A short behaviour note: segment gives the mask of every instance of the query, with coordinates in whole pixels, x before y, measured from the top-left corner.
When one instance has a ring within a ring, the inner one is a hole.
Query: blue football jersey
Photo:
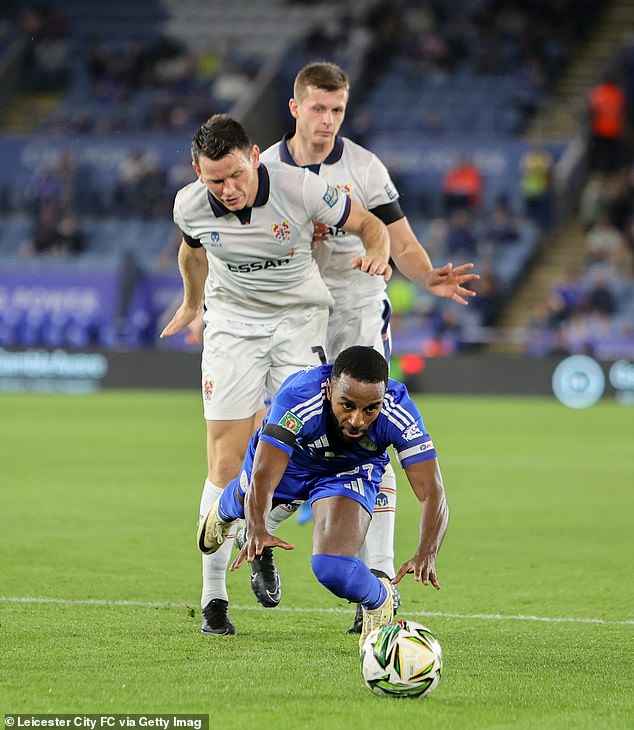
[[[282,450],[291,457],[288,469],[298,474],[318,476],[349,470],[370,461],[384,467],[389,460],[387,448],[392,445],[402,467],[433,458],[437,455],[430,436],[426,431],[421,414],[409,395],[405,385],[390,378],[384,401],[377,419],[371,424],[366,435],[357,442],[351,443],[338,440],[336,426],[326,396],[326,383],[332,373],[332,364],[306,369],[292,375],[282,384],[259,431],[253,439],[253,448],[260,439]]]

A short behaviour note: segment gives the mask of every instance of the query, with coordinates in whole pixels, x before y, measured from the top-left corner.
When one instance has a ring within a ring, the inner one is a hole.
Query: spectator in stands
[[[118,178],[115,188],[114,199],[120,213],[124,215],[135,215],[144,217],[161,216],[168,202],[167,197],[167,174],[153,155],[145,153],[140,150],[132,150],[120,165]]]
[[[57,209],[55,205],[49,202],[40,208],[32,241],[26,244],[23,250],[24,255],[29,256],[47,254],[53,252],[57,236]]]
[[[617,272],[631,268],[631,258],[629,261],[627,246],[623,234],[611,223],[608,214],[604,212],[586,234],[585,241],[585,259],[587,267],[597,264],[608,264]]]
[[[627,270],[622,273],[627,277],[634,275],[634,210],[631,216],[627,222],[624,231],[624,238],[625,256],[629,259],[630,263],[629,271]]]
[[[591,273],[591,281],[587,297],[587,308],[589,313],[607,316],[612,316],[616,311],[617,307],[614,294],[609,284],[609,276],[606,270],[596,266]]]
[[[117,181],[115,188],[114,198],[119,214],[130,215],[142,205],[144,179],[151,166],[151,162],[142,151],[137,149],[129,152],[119,166]]]
[[[430,4],[413,3],[404,8],[400,24],[399,41],[399,54],[423,69],[426,75],[439,79],[444,78],[452,71],[456,60],[453,52],[454,48],[438,22],[438,11]]]
[[[144,192],[141,205],[138,210],[139,215],[144,218],[154,218],[161,217],[164,213],[165,208],[170,206],[171,200],[167,194],[167,170],[157,161],[153,161],[149,168],[142,187]]]
[[[519,230],[511,209],[508,200],[505,196],[500,196],[496,202],[485,224],[484,234],[486,241],[494,246],[502,246],[516,242],[519,238]]]
[[[37,218],[43,207],[54,206],[60,208],[64,199],[64,182],[59,168],[54,165],[46,165],[35,170],[28,194],[32,204],[32,210]]]
[[[523,328],[522,336],[528,354],[532,356],[539,357],[549,353],[551,350],[553,337],[551,327],[551,313],[547,304],[540,302],[533,307]]]
[[[92,84],[94,86],[100,83],[102,79],[106,75],[111,62],[111,53],[101,39],[92,39],[85,52],[85,56],[84,60],[89,77]]]
[[[74,207],[75,203],[78,171],[75,159],[72,153],[64,152],[52,163],[48,162],[34,169],[33,178],[28,187],[27,195],[32,211],[37,218],[42,207],[50,204],[55,206],[58,212],[69,207]]]
[[[175,96],[182,97],[194,90],[198,71],[198,65],[196,55],[190,52],[177,53],[174,57],[159,60],[155,65],[153,71],[154,81],[158,87],[173,92]]]
[[[195,179],[190,160],[184,156],[173,164],[168,167],[166,180],[167,184],[167,193],[170,199],[173,199],[177,191]]]
[[[600,311],[588,312],[581,309],[573,313],[569,321],[562,325],[561,330],[565,347],[568,353],[582,353],[596,356],[597,349],[603,344],[614,340],[615,334],[618,338],[618,328],[610,315]]]
[[[85,234],[80,229],[76,214],[72,211],[65,211],[59,219],[57,208],[54,204],[47,204],[41,208],[36,228],[32,240],[23,245],[21,252],[25,257],[40,256],[52,256],[77,255],[83,252],[86,246]]]
[[[574,309],[566,321],[561,323],[558,329],[558,333],[561,337],[564,350],[567,353],[592,355],[591,334],[589,326],[590,322],[581,309]]]
[[[354,113],[347,119],[347,125],[349,137],[362,146],[366,145],[368,133],[373,129],[374,121],[374,116],[370,105],[365,104],[361,104],[356,107]]]
[[[601,82],[590,91],[587,104],[589,128],[589,165],[590,171],[597,171],[609,174],[623,169],[627,166],[626,149],[626,112],[627,102],[624,90],[613,73],[607,73]]]
[[[229,109],[237,100],[245,97],[250,91],[252,80],[248,73],[241,68],[240,64],[227,59],[222,65],[217,77],[213,84],[213,98],[218,101],[224,109]]]
[[[488,258],[480,262],[480,279],[471,283],[469,288],[476,292],[477,296],[474,300],[474,309],[478,312],[481,325],[488,327],[494,325],[500,312],[501,302],[501,294],[498,280],[492,260]]]
[[[22,82],[28,91],[37,92],[59,91],[67,84],[70,72],[70,49],[67,37],[66,18],[51,4],[33,4],[24,8],[20,20],[20,26],[27,40],[25,54],[22,60]]]
[[[178,271],[178,252],[181,243],[182,237],[178,229],[176,227],[171,233],[165,246],[159,253],[156,259],[155,264],[156,269],[161,272]],[[166,312],[164,326],[166,325],[180,302],[180,290],[178,293],[178,299],[175,299],[175,306],[171,302]],[[169,316],[166,315],[169,310]]]
[[[579,307],[586,297],[586,292],[580,275],[574,269],[568,269],[564,273],[554,284],[549,294],[548,304],[550,312],[550,325],[555,328],[563,322],[570,318],[573,312],[577,311]]]
[[[601,213],[606,208],[603,189],[604,189],[604,176],[599,173],[595,172],[589,174],[580,195],[578,208],[579,216],[585,231],[587,233],[597,221]]]
[[[130,130],[164,129],[168,131],[182,132],[208,118],[215,110],[212,88],[220,67],[220,57],[214,53],[207,52],[199,56],[187,49],[181,41],[163,35],[156,38],[130,40],[126,48],[121,49],[100,38],[93,39],[84,57],[84,64],[90,79],[95,99],[101,101],[99,117],[95,118],[95,112],[89,112],[89,119],[68,120],[75,127],[82,125],[80,131],[96,130],[101,133]]]
[[[449,224],[447,234],[447,256],[451,258],[456,256],[471,259],[477,255],[477,239],[472,227],[472,219],[471,214],[467,209],[459,208],[452,211],[449,217]]]
[[[447,215],[459,208],[465,208],[476,211],[480,206],[482,200],[483,186],[483,177],[481,172],[469,156],[463,155],[458,160],[445,174],[442,180],[442,189],[444,197],[445,207]]]
[[[546,89],[546,85],[545,74],[541,58],[537,52],[529,52],[524,57],[515,75],[515,86],[512,98],[517,106],[522,111],[524,118],[531,115],[537,110],[540,97]]]
[[[431,220],[424,234],[420,236],[421,240],[425,240],[425,246],[432,260],[439,258],[443,258],[447,249],[448,223],[447,219],[442,217],[438,217]]]
[[[606,176],[602,188],[602,200],[605,210],[609,217],[611,223],[620,231],[624,232],[634,208],[634,176],[629,171],[625,170]]]
[[[625,231],[634,209],[634,186],[628,173],[624,172],[608,174],[595,172],[590,174],[581,194],[579,205],[579,214],[587,233],[595,225],[602,216],[606,216],[611,224],[620,231]]]
[[[452,308],[441,307],[433,318],[433,324],[432,333],[424,339],[421,351],[424,357],[446,357],[456,353],[459,349],[464,337],[462,330],[461,320],[457,311]]]
[[[534,142],[523,155],[520,161],[520,186],[525,208],[525,214],[543,230],[549,229],[551,224],[552,193],[553,175],[553,159],[551,154],[541,142]]]
[[[77,255],[83,252],[86,247],[86,238],[85,234],[79,225],[79,221],[77,216],[73,211],[68,211],[62,217],[57,226],[57,239],[55,245],[57,252],[61,254]]]

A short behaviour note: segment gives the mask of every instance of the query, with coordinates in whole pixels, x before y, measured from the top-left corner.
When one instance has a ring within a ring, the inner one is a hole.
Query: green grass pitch
[[[633,728],[633,579],[634,411],[607,400],[586,411],[570,411],[549,399],[429,397],[417,399],[440,456],[451,512],[450,526],[438,562],[442,591],[421,587],[408,576],[401,584],[402,615],[426,624],[438,635],[445,652],[445,673],[437,691],[423,701],[376,698],[361,683],[356,637],[344,634],[354,611],[317,584],[310,570],[311,529],[290,518],[280,531],[297,549],[276,554],[285,590],[280,608],[268,611],[254,604],[245,567],[229,576],[229,591],[238,637],[203,637],[199,632],[200,561],[194,543],[196,516],[205,469],[204,426],[198,394],[169,392],[106,392],[70,398],[48,394],[0,395],[0,708],[3,713],[209,713],[211,728],[341,729],[406,728]],[[406,482],[399,476],[396,564],[412,556],[417,540],[418,506]]]

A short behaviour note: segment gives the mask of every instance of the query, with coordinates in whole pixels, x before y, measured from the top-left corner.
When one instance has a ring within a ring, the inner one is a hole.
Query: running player
[[[291,166],[310,169],[335,188],[378,216],[389,230],[392,259],[403,274],[435,295],[450,298],[463,305],[476,294],[463,286],[478,277],[472,271],[474,265],[469,262],[454,268],[450,262],[441,268],[434,268],[426,251],[415,235],[398,202],[398,193],[384,165],[373,153],[338,134],[344,119],[349,93],[349,81],[345,72],[336,64],[317,61],[306,66],[297,74],[289,107],[295,122],[295,131],[262,153],[262,161],[279,160]],[[359,237],[334,226],[321,226],[321,241],[315,253],[322,276],[335,300],[335,306],[329,320],[326,352],[331,360],[344,348],[356,344],[374,347],[389,360],[391,345],[389,322],[391,311],[384,280],[362,276],[345,265],[348,258],[363,250]],[[388,465],[374,511],[374,515],[360,557],[379,575],[394,577],[393,543],[396,499],[396,481],[393,469]],[[275,571],[268,552],[264,556],[269,581],[253,580],[252,585],[259,601],[263,602],[262,588],[275,583]],[[289,514],[288,508],[280,506],[269,516],[269,529],[274,530]],[[361,609],[359,605],[351,631],[360,631]],[[253,577],[260,568],[261,559],[251,566]]]
[[[231,569],[273,547],[292,549],[290,544],[268,533],[265,522],[273,504],[310,499],[314,516],[312,568],[319,582],[339,597],[361,604],[363,617],[360,646],[370,631],[393,621],[392,586],[408,573],[414,573],[415,580],[440,588],[434,563],[447,527],[448,513],[444,488],[436,451],[418,410],[403,384],[388,378],[388,362],[373,348],[357,346],[342,351],[333,364],[305,369],[287,379],[275,397],[261,428],[252,438],[239,476],[231,481],[199,526],[197,542],[202,553],[212,553],[224,545],[233,521],[246,516],[247,539]],[[375,576],[357,556],[369,524],[388,457],[386,450],[391,444],[421,505],[419,544],[413,557],[402,564],[393,581]]]
[[[277,163],[260,165],[258,147],[251,143],[241,124],[225,115],[215,115],[198,129],[192,142],[192,161],[198,179],[177,192],[173,217],[183,236],[178,255],[184,290],[183,301],[160,337],[174,335],[194,320],[204,299],[206,309],[202,359],[202,392],[207,430],[208,473],[201,498],[200,515],[205,515],[228,481],[238,474],[248,441],[255,429],[255,414],[262,408],[265,390],[274,394],[285,378],[300,368],[323,360],[329,306],[333,302],[311,255],[313,220],[322,220],[362,236],[365,251],[348,263],[368,275],[390,277],[389,241],[385,224],[312,173]],[[202,632],[231,635],[236,631],[229,617],[225,575],[230,553],[229,542],[221,552],[203,559]]]

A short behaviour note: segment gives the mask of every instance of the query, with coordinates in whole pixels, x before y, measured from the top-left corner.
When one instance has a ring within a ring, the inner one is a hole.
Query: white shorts
[[[327,337],[327,352],[331,363],[344,348],[358,345],[372,347],[384,356],[389,363],[391,351],[391,334],[390,325],[391,307],[388,299],[381,299],[364,307],[352,309],[336,306],[329,319]]]
[[[264,406],[265,391],[273,397],[286,377],[309,365],[320,365],[325,359],[325,348],[328,311],[325,307],[300,307],[282,316],[274,322],[252,323],[230,320],[208,312],[205,317],[201,371],[204,414],[205,420],[235,420],[251,417]]]

